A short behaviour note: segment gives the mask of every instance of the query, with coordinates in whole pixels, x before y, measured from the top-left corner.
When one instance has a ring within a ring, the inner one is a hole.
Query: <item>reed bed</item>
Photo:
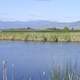
[[[51,76],[51,80],[80,80],[80,71],[78,67],[78,69],[73,67],[70,65],[66,65],[66,66],[62,68],[58,65],[59,66],[56,66],[52,72]],[[77,66],[76,64],[75,66]]]
[[[46,41],[53,42],[80,42],[80,32],[0,32],[0,40],[15,40],[28,41],[39,41],[48,42]]]
[[[64,66],[62,66],[59,64],[53,66],[53,71],[52,71],[49,79],[46,79],[46,72],[42,72],[40,75],[40,80],[80,80],[80,73],[79,66],[76,64],[72,65],[71,63],[69,64],[69,63]],[[7,80],[8,78],[8,70],[7,72],[8,68],[7,66],[8,66],[6,61],[3,61],[3,80]],[[13,80],[18,80],[16,79],[16,75],[15,72],[16,72],[15,69],[16,71],[15,66],[16,65],[12,64],[13,74],[12,76]],[[28,76],[25,76],[25,75],[25,74],[21,76],[23,76],[21,80],[22,80],[26,80],[26,79],[29,80],[33,80],[31,76],[31,75],[28,74]],[[24,79],[24,75],[25,77],[25,79]]]

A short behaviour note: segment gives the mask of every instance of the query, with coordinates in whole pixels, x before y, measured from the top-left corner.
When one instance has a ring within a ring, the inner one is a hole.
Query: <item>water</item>
[[[50,78],[50,74],[53,69],[54,64],[59,64],[63,66],[67,62],[72,62],[73,64],[77,64],[79,67],[80,57],[80,43],[46,43],[32,42],[28,42],[12,41],[0,41],[0,80],[2,80],[2,61],[5,60],[7,61],[7,65],[8,71],[7,69],[8,76],[8,80],[13,80],[13,69],[12,65],[14,64],[15,72],[15,80],[49,80]]]

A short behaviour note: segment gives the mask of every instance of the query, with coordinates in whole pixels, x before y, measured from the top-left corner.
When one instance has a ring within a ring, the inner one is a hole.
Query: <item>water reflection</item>
[[[51,76],[52,71],[54,71],[56,64],[60,65],[61,66],[60,69],[61,71],[64,67],[65,69],[66,64],[64,63],[70,64],[72,64],[68,66],[72,66],[74,70],[79,71],[80,63],[80,44],[76,43],[39,43],[33,42],[35,43],[29,42],[25,43],[27,42],[11,41],[1,41],[0,44],[0,76],[1,74],[0,79],[1,80],[3,79],[3,74],[2,76],[3,70],[2,72],[3,68],[2,63],[3,60],[7,61],[7,74],[8,80],[27,80],[31,79],[32,80],[49,80]]]

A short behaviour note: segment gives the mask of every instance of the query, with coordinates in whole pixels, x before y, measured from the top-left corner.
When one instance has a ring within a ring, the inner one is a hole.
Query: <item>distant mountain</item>
[[[11,21],[13,22],[7,21],[0,21],[0,28],[25,28],[29,27],[34,28],[56,28],[54,27],[58,28],[62,28],[66,26],[70,28],[73,28],[71,27],[76,28],[80,28],[80,21],[72,22],[55,22],[43,20],[38,20],[34,21],[29,21],[25,22],[19,21]]]

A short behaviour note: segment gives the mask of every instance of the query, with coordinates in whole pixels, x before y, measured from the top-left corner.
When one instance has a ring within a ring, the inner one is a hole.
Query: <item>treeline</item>
[[[49,28],[39,29],[27,27],[28,28],[17,28],[5,29],[0,30],[0,31],[5,32],[80,32],[80,29],[76,29],[72,28],[71,29],[66,26],[65,27],[61,29],[62,28]]]

